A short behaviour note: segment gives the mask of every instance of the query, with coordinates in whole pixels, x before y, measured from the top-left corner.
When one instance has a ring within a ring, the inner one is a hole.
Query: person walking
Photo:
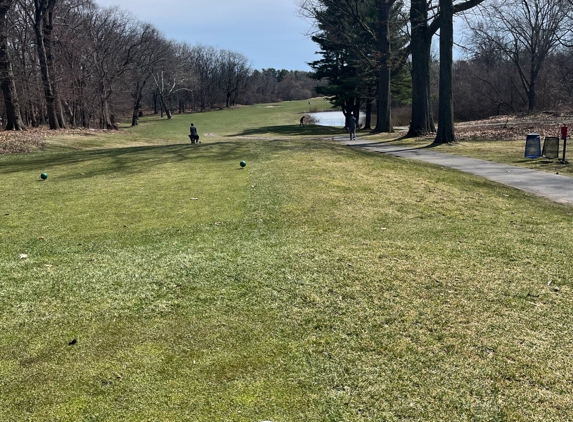
[[[348,119],[348,126],[350,138],[350,140],[355,140],[356,138],[356,127],[357,123],[355,117],[351,115]]]

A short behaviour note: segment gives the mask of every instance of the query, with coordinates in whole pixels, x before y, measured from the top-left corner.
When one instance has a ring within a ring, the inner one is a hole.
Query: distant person
[[[305,116],[302,116],[300,120],[300,124],[299,127],[304,127],[304,120]]]
[[[348,119],[348,126],[350,138],[350,140],[355,140],[356,138],[356,129],[357,123],[355,117],[351,115]]]
[[[197,132],[197,128],[195,127],[193,123],[191,123],[190,128],[190,133],[189,137],[190,139],[192,144],[200,142],[199,141],[199,136]]]

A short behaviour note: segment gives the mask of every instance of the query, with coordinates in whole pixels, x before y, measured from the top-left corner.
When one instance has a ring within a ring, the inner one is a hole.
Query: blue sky
[[[118,6],[122,9],[130,12],[139,20],[151,23],[169,38],[192,45],[201,44],[234,51],[245,55],[251,62],[253,69],[272,68],[294,70],[310,70],[307,63],[320,57],[314,54],[318,47],[304,34],[309,30],[311,23],[298,16],[294,0],[166,0],[159,1],[155,0],[95,0],[101,7]]]

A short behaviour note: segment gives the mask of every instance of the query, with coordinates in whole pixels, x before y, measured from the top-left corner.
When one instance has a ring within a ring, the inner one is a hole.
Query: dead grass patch
[[[79,137],[84,136],[95,136],[102,133],[111,133],[110,131],[98,129],[87,129],[83,128],[77,129],[65,129],[53,131],[45,127],[33,128],[24,131],[0,131],[0,155],[9,154],[27,153],[44,150],[51,139],[73,136]]]

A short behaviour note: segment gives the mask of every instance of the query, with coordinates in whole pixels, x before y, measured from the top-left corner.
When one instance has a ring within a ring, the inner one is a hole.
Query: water
[[[325,112],[319,112],[307,113],[315,119],[317,125],[325,126],[344,127],[345,125],[345,119],[344,114],[340,111],[329,111]],[[365,121],[365,115],[361,113],[359,119],[359,124],[363,125]]]

